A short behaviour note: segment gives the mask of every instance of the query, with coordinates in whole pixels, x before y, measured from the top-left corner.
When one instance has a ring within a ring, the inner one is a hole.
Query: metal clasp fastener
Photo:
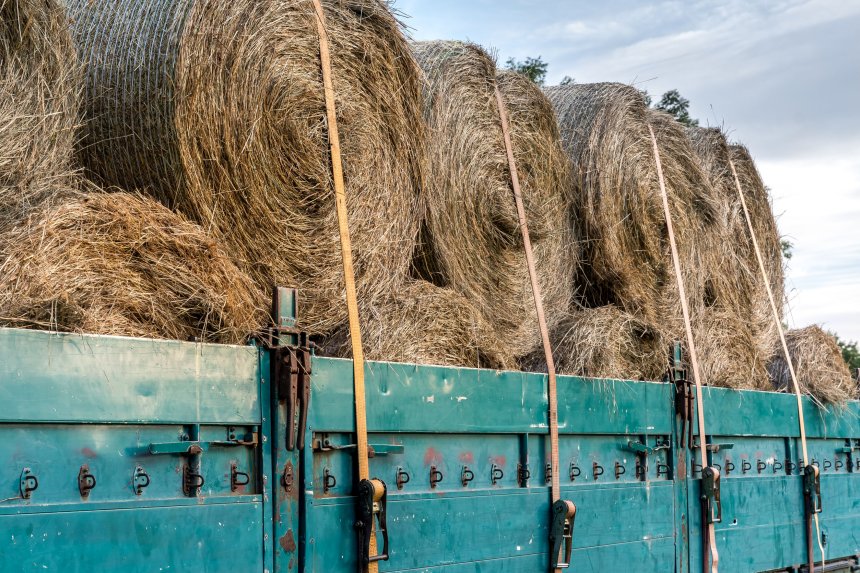
[[[90,473],[88,465],[85,464],[80,467],[78,477],[78,484],[81,497],[88,498],[92,489],[96,488],[96,479],[94,475]]]
[[[572,541],[576,512],[576,506],[572,501],[558,500],[552,505],[552,518],[550,530],[551,570],[569,568],[572,552]],[[562,557],[562,543],[564,547]]]
[[[722,519],[720,491],[720,474],[719,470],[711,466],[707,466],[702,472],[702,481],[701,485],[702,489],[701,498],[703,505],[703,511],[708,523],[720,523]]]

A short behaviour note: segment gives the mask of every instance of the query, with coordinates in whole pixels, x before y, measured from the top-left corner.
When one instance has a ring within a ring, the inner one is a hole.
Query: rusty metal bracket
[[[304,436],[307,424],[307,419],[311,390],[311,375],[312,371],[311,360],[312,353],[306,333],[300,333],[298,345],[280,347],[273,349],[272,366],[272,379],[276,387],[278,402],[285,402],[287,412],[285,444],[287,451],[300,450],[304,448]]]
[[[96,486],[96,477],[91,473],[87,464],[85,464],[80,467],[78,477],[78,485],[80,494],[82,498],[86,499],[89,497],[90,493]]]
[[[30,468],[24,468],[20,476],[19,483],[19,489],[21,498],[26,499],[30,499],[33,492],[37,490],[39,486],[38,478],[35,476]]]

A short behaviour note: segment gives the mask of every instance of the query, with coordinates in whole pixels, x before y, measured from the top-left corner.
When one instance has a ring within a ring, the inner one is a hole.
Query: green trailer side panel
[[[239,572],[262,572],[264,568],[259,539],[262,528],[263,511],[259,503],[244,503],[182,507],[140,508],[129,510],[84,511],[34,514],[26,517],[0,516],[0,541],[2,545],[3,571],[32,572],[92,573],[98,572],[149,573],[156,571],[191,571],[204,573]]]
[[[548,523],[550,495],[544,472],[548,457],[546,379],[544,375],[381,363],[367,364],[369,443],[382,451],[395,445],[398,449],[370,459],[371,474],[389,484],[388,526],[392,542],[390,560],[380,564],[380,571],[541,571],[548,565]],[[669,449],[673,427],[672,389],[669,385],[559,378],[561,471],[564,496],[577,504],[574,569],[605,572],[624,562],[636,563],[639,571],[665,572],[675,555],[674,494]],[[315,446],[304,453],[305,509],[305,572],[325,573],[355,570],[354,501],[352,372],[348,361],[318,358],[313,363],[314,394],[309,421],[308,442]],[[639,458],[631,446],[632,442],[655,449],[637,473]],[[397,478],[403,474],[409,481],[398,487]],[[441,481],[430,484],[433,471]]]
[[[547,433],[546,392],[546,376],[530,373],[416,365],[369,361],[365,367],[369,431],[500,433],[526,431],[533,433]],[[666,384],[594,380],[563,376],[558,379],[559,399],[559,428],[561,433],[595,434],[615,433],[622,430],[632,434],[671,434],[672,389]],[[310,422],[322,431],[348,432],[354,429],[354,402],[351,361],[316,357],[313,363],[313,386],[316,399],[312,400]]]
[[[251,347],[245,347],[117,337],[61,334],[0,328],[0,421],[47,422],[78,422],[225,423],[248,424],[258,423],[260,411],[258,396],[259,377],[257,351]]]

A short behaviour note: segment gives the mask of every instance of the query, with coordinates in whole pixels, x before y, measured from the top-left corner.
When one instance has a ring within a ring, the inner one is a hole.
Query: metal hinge
[[[277,399],[286,403],[287,414],[285,443],[287,451],[300,450],[304,447],[304,440],[311,390],[311,352],[306,333],[300,333],[298,346],[290,346],[274,348],[272,352],[272,380],[276,387]]]

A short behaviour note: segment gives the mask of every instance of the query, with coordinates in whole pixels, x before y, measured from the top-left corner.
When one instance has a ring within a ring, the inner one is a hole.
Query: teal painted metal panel
[[[376,362],[367,362],[366,370],[369,431],[502,433],[527,430],[531,433],[547,433],[546,408],[546,376],[528,373]],[[559,432],[589,434],[612,433],[622,429],[632,434],[671,433],[671,390],[667,384],[635,382],[592,380],[559,376]],[[315,394],[326,398],[313,401],[310,420],[319,430],[346,432],[354,428],[352,365],[347,359],[314,358],[313,386]]]
[[[262,572],[264,568],[259,533],[262,529],[263,511],[260,503],[241,503],[180,507],[138,508],[132,510],[82,511],[34,514],[25,517],[0,516],[0,543],[2,547],[2,571],[13,573],[55,571],[65,573],[92,573],[97,572],[150,573],[154,571],[192,571],[204,573],[249,572]]]
[[[799,427],[796,398],[793,394],[785,394],[769,392],[739,391],[721,388],[707,388],[704,393],[705,409],[708,433],[713,435],[756,436],[799,436]],[[828,409],[819,408],[810,398],[804,396],[803,400],[806,429],[808,438],[857,438],[860,433],[860,402],[852,402],[841,408],[832,406]]]
[[[474,571],[543,570],[548,564],[548,520],[550,496],[545,474],[548,452],[545,375],[371,363],[367,369],[369,443],[401,446],[397,452],[370,459],[371,473],[389,484],[388,525],[392,540],[391,559],[380,565],[380,571]],[[669,385],[565,378],[559,379],[561,440],[560,453],[565,495],[578,505],[573,568],[588,571],[611,571],[621,562],[637,562],[637,570],[662,572],[673,563],[675,542],[673,473],[669,446],[673,429],[672,389]],[[306,496],[304,514],[306,572],[334,572],[355,570],[354,503],[353,499],[352,374],[349,361],[318,359],[314,361],[314,397],[309,423],[314,449],[306,451],[303,461]],[[646,464],[630,447],[633,442],[654,450]],[[398,475],[406,475],[409,482],[397,487]],[[518,476],[518,469],[531,472],[527,481]]]
[[[258,381],[259,377],[257,352],[254,348],[182,342],[71,334],[56,334],[25,330],[0,328],[0,421],[49,422],[82,422],[221,423],[252,424],[259,420]]]

